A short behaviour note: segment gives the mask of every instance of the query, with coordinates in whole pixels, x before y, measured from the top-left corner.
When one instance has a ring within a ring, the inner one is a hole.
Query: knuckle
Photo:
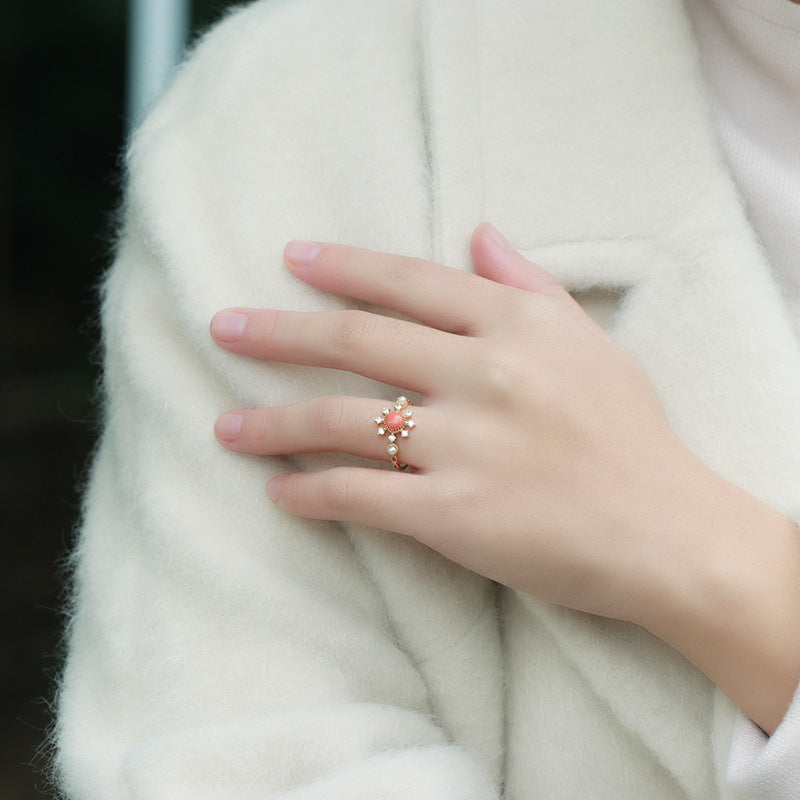
[[[256,442],[260,443],[266,441],[272,429],[270,422],[270,414],[268,409],[259,409],[258,411],[250,414],[250,419],[249,432],[252,439]]]
[[[529,364],[515,352],[510,352],[504,348],[500,347],[485,351],[478,358],[478,363],[474,366],[475,374],[481,376],[481,382],[484,394],[487,400],[502,405],[507,405],[519,394],[520,388],[529,376],[530,368]]]
[[[388,279],[391,283],[401,287],[408,285],[424,275],[430,268],[430,264],[422,259],[411,257],[394,260],[388,272]]]
[[[376,332],[376,316],[363,311],[352,310],[344,312],[337,317],[330,331],[330,342],[334,352],[350,354],[361,350],[365,341]]]
[[[338,469],[331,469],[328,474],[325,490],[328,505],[331,511],[335,514],[343,514],[350,510],[353,505],[355,498],[355,490],[351,476],[345,471]]]
[[[319,431],[326,441],[335,442],[341,438],[346,424],[346,412],[344,398],[332,396],[318,399],[312,407],[310,423],[313,430]]]
[[[286,312],[262,309],[255,314],[251,314],[251,319],[255,316],[256,324],[248,324],[246,331],[246,337],[254,339],[264,347],[268,347],[279,339],[280,324],[284,321]]]

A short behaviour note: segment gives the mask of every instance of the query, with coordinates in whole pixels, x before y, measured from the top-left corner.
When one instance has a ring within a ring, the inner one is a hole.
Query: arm
[[[750,719],[771,735],[785,716],[800,680],[800,535],[791,521],[751,495],[699,464],[696,472],[673,497],[672,514],[660,520],[659,535],[672,539],[680,526],[679,539],[692,543],[684,554],[680,572],[675,573],[661,602],[653,605],[640,623],[681,652],[708,675]]]

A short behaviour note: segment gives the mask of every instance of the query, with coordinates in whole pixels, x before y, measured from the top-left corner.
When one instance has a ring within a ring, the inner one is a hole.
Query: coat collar
[[[420,22],[422,103],[426,125],[435,256],[446,263],[465,262],[464,232],[485,218],[497,225],[519,249],[544,261],[558,277],[579,288],[599,283],[630,285],[645,277],[657,260],[650,257],[654,249],[668,250],[685,259],[697,258],[697,237],[724,229],[750,241],[749,251],[758,270],[765,266],[741,212],[739,197],[722,164],[709,120],[691,28],[680,0],[654,4],[598,3],[593,0],[566,0],[555,9],[547,0],[436,0],[424,4]],[[616,257],[614,244],[622,241],[633,259],[640,251],[639,267]],[[571,257],[588,241],[595,255],[579,262]]]

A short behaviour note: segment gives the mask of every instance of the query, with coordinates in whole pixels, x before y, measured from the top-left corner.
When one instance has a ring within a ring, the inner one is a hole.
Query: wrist
[[[714,681],[755,723],[771,734],[784,716],[800,679],[800,537],[792,522],[761,501],[700,464],[696,471],[684,474],[684,490],[667,518],[668,529],[658,532],[666,546],[651,602],[644,604],[638,622],[678,650]]]

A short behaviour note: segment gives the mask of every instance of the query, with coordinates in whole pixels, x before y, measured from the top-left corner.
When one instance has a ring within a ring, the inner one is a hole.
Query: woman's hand
[[[703,465],[675,436],[650,382],[631,354],[589,318],[558,282],[514,252],[492,226],[481,225],[472,238],[476,276],[419,260],[334,245],[293,243],[286,248],[286,262],[297,277],[321,289],[375,303],[417,320],[410,322],[358,311],[310,313],[233,309],[216,314],[211,327],[216,341],[228,350],[259,359],[344,369],[422,394],[425,403],[414,409],[415,429],[399,442],[399,457],[414,468],[408,472],[371,468],[343,468],[277,476],[266,486],[270,496],[282,509],[306,517],[354,521],[409,535],[468,568],[504,584],[558,604],[643,625],[689,658],[765,731],[773,731],[787,710],[800,675],[800,537],[788,519]],[[228,412],[217,421],[216,435],[228,449],[257,455],[339,451],[387,461],[386,439],[377,435],[376,418],[387,403],[379,398],[327,397],[285,407]]]
[[[238,309],[219,313],[212,322],[213,337],[227,350],[260,359],[349,370],[423,395],[423,405],[414,408],[415,429],[399,443],[401,460],[414,468],[408,474],[377,468],[343,468],[278,476],[267,486],[271,498],[286,511],[306,517],[353,521],[410,535],[473,571],[552,602],[607,616],[641,621],[644,610],[658,603],[663,581],[679,581],[688,543],[670,523],[706,470],[674,436],[650,381],[630,354],[587,316],[567,292],[548,275],[515,253],[491,226],[482,225],[472,239],[477,276],[418,260],[334,245],[290,243],[285,254],[295,276],[319,288],[400,311],[416,323],[359,311],[308,313]],[[232,412],[218,420],[217,435],[226,448],[254,454],[342,451],[387,462],[386,437],[378,437],[375,419],[387,403],[381,398],[327,397],[284,407]]]

